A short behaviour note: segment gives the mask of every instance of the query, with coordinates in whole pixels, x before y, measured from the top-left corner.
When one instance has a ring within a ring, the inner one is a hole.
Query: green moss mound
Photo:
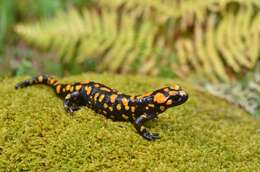
[[[196,171],[228,170],[235,171],[260,171],[260,121],[248,115],[240,109],[229,104],[224,101],[204,93],[194,90],[191,86],[180,80],[174,81],[183,87],[189,94],[190,98],[185,104],[168,110],[164,113],[158,119],[148,123],[147,127],[152,131],[160,133],[162,138],[154,142],[148,142],[138,135],[132,125],[126,122],[114,122],[86,108],[81,109],[71,116],[64,111],[61,99],[57,98],[52,90],[45,86],[34,86],[15,91],[14,84],[28,77],[1,80],[0,101],[0,168],[9,171],[20,171],[24,170],[39,171],[96,171],[100,170],[115,171],[142,171],[146,169],[154,171],[171,171],[172,169]],[[153,90],[165,85],[171,85],[172,80],[134,76],[116,76],[108,74],[97,75],[92,73],[63,79],[63,82],[83,81],[88,79],[103,83],[109,86],[130,94],[138,94]]]

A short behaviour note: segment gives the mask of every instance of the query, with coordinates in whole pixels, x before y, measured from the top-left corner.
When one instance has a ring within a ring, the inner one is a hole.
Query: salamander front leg
[[[75,111],[79,110],[80,108],[78,104],[77,106],[77,101],[80,95],[81,94],[77,91],[67,94],[67,96],[65,98],[64,103],[64,107],[67,112],[72,113]]]
[[[143,124],[147,121],[152,119],[156,118],[156,115],[144,114],[143,114],[134,121],[134,125],[139,134],[144,138],[150,141],[155,140],[160,138],[159,134],[157,133],[151,133],[145,128]]]

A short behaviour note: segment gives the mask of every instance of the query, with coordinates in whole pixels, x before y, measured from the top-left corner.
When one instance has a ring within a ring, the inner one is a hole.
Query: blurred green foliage
[[[15,75],[30,74],[42,71],[59,75],[62,75],[62,65],[57,61],[53,61],[54,55],[50,58],[46,60],[42,60],[44,54],[41,54],[37,51],[30,48],[18,39],[14,31],[14,25],[23,22],[30,22],[53,17],[56,14],[61,11],[63,11],[72,7],[79,8],[82,6],[91,4],[93,0],[36,0],[38,1],[30,0],[0,0],[0,75]],[[40,63],[42,68],[36,69],[35,63]],[[28,52],[35,56],[28,59]]]

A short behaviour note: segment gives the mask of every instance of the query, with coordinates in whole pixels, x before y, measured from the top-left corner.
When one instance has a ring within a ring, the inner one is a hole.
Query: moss
[[[260,171],[260,121],[250,116],[242,110],[208,94],[197,91],[189,85],[182,81],[175,81],[191,94],[189,101],[182,105],[168,110],[158,119],[148,123],[148,128],[161,134],[162,138],[154,142],[149,142],[141,138],[130,123],[122,122],[113,122],[95,113],[87,108],[83,108],[71,116],[63,111],[62,99],[57,98],[50,88],[43,86],[36,86],[16,91],[14,87],[15,83],[26,77],[1,80],[0,103],[0,168],[12,171],[30,170],[35,171],[73,171],[77,170],[82,171],[97,171],[103,169],[110,171],[118,171],[122,169],[130,171],[149,169],[155,171],[169,171],[173,169],[196,171],[226,170],[233,171]],[[131,94],[143,93],[165,85],[169,85],[173,81],[157,78],[150,78],[134,76],[116,76],[108,74],[97,75],[92,73],[63,79],[64,82],[89,79],[104,83],[123,92]]]

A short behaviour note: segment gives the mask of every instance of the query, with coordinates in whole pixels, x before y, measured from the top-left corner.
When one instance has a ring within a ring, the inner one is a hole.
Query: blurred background
[[[134,74],[156,76],[168,78],[179,78],[185,80],[195,86],[217,96],[222,97],[233,103],[242,107],[254,116],[260,117],[260,0],[144,0],[36,0],[0,0],[0,79],[22,75],[34,75],[42,73],[59,76],[73,75],[85,72],[108,72],[122,74]]]

